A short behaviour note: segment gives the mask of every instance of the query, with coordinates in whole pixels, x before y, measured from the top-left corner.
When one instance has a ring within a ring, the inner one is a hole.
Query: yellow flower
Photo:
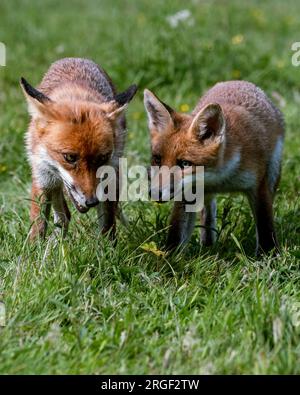
[[[251,14],[256,21],[261,24],[265,23],[266,19],[264,13],[263,14],[262,10],[258,9],[253,9],[251,12]]]
[[[277,68],[279,69],[283,69],[285,66],[285,61],[281,60],[278,60],[276,63]]]
[[[237,45],[241,44],[244,40],[244,36],[240,34],[233,36],[231,40],[231,41],[233,45]]]
[[[188,104],[182,104],[180,107],[180,111],[183,112],[188,112],[190,107],[189,106]]]
[[[0,173],[5,172],[7,170],[7,166],[2,164],[0,166]]]
[[[241,71],[236,69],[232,71],[232,77],[236,79],[240,78],[241,76]]]
[[[294,16],[290,15],[288,16],[284,19],[287,24],[290,25],[290,26],[295,24],[296,20],[296,18]]]
[[[138,24],[141,26],[145,24],[146,18],[144,14],[140,13],[139,15],[138,13],[137,20]]]
[[[145,251],[150,252],[157,256],[164,256],[166,254],[165,252],[158,249],[155,242],[149,242],[151,243],[146,243],[141,246],[141,248]]]
[[[133,114],[132,115],[134,120],[139,120],[141,117],[141,112],[133,112]]]

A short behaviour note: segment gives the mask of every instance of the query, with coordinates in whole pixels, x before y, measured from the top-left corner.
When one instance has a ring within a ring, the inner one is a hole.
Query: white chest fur
[[[248,170],[244,170],[240,168],[241,155],[240,151],[236,151],[229,160],[222,166],[216,169],[204,170],[204,180],[205,190],[208,192],[218,192],[220,193],[244,191],[251,189],[255,186],[256,181],[256,177],[254,173]]]

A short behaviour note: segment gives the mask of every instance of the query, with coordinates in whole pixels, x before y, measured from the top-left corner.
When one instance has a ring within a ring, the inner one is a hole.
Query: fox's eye
[[[99,155],[92,160],[93,165],[97,166],[101,166],[107,163],[111,156],[111,154],[101,154]]]
[[[178,166],[183,169],[184,168],[192,166],[192,163],[190,161],[184,160],[177,160],[177,166]]]
[[[152,161],[153,165],[160,166],[161,166],[161,156],[159,155],[153,155],[152,157]]]
[[[65,160],[70,164],[74,164],[76,163],[78,159],[78,155],[77,154],[65,153],[67,154],[63,154]]]

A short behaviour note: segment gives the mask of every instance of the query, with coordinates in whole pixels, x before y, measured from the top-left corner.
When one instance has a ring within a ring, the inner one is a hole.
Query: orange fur
[[[281,150],[284,134],[284,125],[282,115],[261,90],[251,83],[243,81],[231,81],[217,84],[202,97],[191,114],[182,114],[178,113],[162,102],[149,91],[145,91],[144,102],[148,114],[149,128],[151,133],[152,165],[156,165],[172,167],[183,161],[189,162],[191,167],[200,166],[205,166],[205,185],[206,203],[202,213],[202,241],[206,244],[211,244],[214,238],[214,193],[242,192],[247,195],[256,221],[258,234],[257,247],[265,251],[272,249],[277,243],[273,222],[272,202],[280,177]],[[191,231],[185,227],[187,223],[191,224],[193,220],[180,220],[181,226],[176,221],[177,217],[185,217],[182,213],[184,205],[176,204],[174,210],[167,244],[171,247],[177,246],[188,240],[183,236]]]
[[[122,94],[117,95],[111,81],[105,72],[93,62],[85,59],[67,58],[55,62],[47,72],[37,90],[31,86],[22,78],[21,83],[29,108],[32,119],[26,136],[28,156],[31,164],[33,177],[31,219],[39,224],[32,228],[31,236],[44,235],[46,218],[41,219],[41,212],[36,202],[40,194],[44,193],[48,205],[52,203],[56,222],[66,230],[70,219],[70,214],[64,198],[63,189],[68,193],[79,212],[84,212],[99,203],[95,193],[98,183],[96,176],[97,169],[102,165],[110,164],[116,167],[119,159],[123,152],[126,126],[124,112],[127,104],[132,98],[136,91],[136,87],[132,86]],[[104,209],[102,230],[106,232],[115,226],[116,202],[104,202]]]

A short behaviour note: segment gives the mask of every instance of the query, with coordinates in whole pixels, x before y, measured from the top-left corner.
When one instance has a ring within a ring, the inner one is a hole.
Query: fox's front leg
[[[100,202],[98,206],[98,216],[101,232],[102,234],[106,234],[109,233],[110,237],[115,240],[116,224],[116,218],[118,207],[118,202],[116,201],[103,201],[105,202]]]
[[[189,240],[194,228],[195,216],[195,212],[186,212],[185,206],[187,205],[183,202],[175,202],[171,216],[170,227],[167,239],[166,245],[167,249],[171,250],[176,248],[181,245],[185,244]]]
[[[249,202],[255,219],[256,225],[256,235],[257,241],[256,254],[262,252],[266,253],[275,248],[279,249],[275,231],[273,216],[273,203],[272,192],[271,192],[266,179],[264,179],[260,184],[257,189],[248,195]]]
[[[108,234],[111,240],[115,241],[116,233],[116,218],[118,214],[119,194],[119,170],[117,167],[116,172],[116,193],[115,200],[110,201],[108,200],[104,201],[100,201],[97,207],[98,213],[98,217],[101,233],[104,235]]]
[[[30,232],[30,239],[33,240],[37,238],[37,237],[44,238],[46,234],[47,226],[48,221],[51,207],[50,197],[48,193],[44,192],[37,184],[34,179],[32,183],[31,196],[31,200],[30,219],[32,224]]]
[[[51,194],[51,202],[53,206],[54,214],[54,224],[59,227],[63,229],[63,235],[67,234],[68,227],[71,217],[71,215],[64,196],[62,188],[58,188],[54,190],[53,190]]]
[[[210,195],[206,195],[204,201],[204,206],[201,212],[200,220],[201,228],[201,241],[203,245],[207,246],[211,246],[215,242],[217,233],[216,230],[216,210],[217,208],[216,203],[216,199]]]

